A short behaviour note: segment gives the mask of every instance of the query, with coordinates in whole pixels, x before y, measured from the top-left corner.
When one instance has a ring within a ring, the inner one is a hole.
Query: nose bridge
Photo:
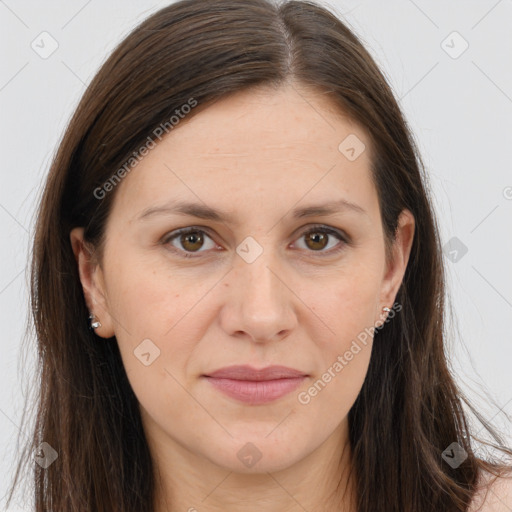
[[[249,248],[247,254],[258,249],[250,239],[246,247],[241,243],[237,250],[241,256],[236,258],[235,266],[231,281],[236,290],[232,297],[233,303],[231,309],[229,328],[232,334],[243,332],[248,335],[255,341],[265,341],[284,336],[294,326],[294,317],[291,291],[284,285],[285,279],[278,274],[283,273],[282,268],[271,248],[267,246],[254,258],[254,251],[251,258],[244,258],[244,253],[238,251]]]
[[[273,263],[274,258],[265,258],[262,254],[260,261],[256,261],[250,264],[243,262],[239,262],[238,277],[240,281],[240,290],[244,300],[244,304],[257,306],[259,310],[266,309],[272,311],[281,306],[283,300],[281,287],[284,286],[275,274],[280,272]]]

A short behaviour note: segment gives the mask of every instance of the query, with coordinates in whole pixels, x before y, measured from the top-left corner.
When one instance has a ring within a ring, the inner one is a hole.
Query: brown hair
[[[139,511],[153,509],[155,477],[136,399],[125,373],[115,337],[100,342],[87,323],[88,312],[68,234],[73,227],[85,226],[85,238],[101,258],[105,226],[116,187],[99,200],[96,193],[175,112],[192,98],[200,105],[187,116],[193,116],[213,102],[239,91],[262,85],[277,87],[291,80],[329,96],[339,109],[365,128],[373,146],[372,174],[378,193],[386,242],[392,242],[400,212],[408,208],[415,216],[416,228],[408,266],[396,299],[403,307],[395,319],[377,332],[367,376],[348,417],[359,512],[388,511],[466,511],[473,496],[480,470],[505,471],[506,465],[477,458],[462,401],[469,406],[507,455],[512,455],[491,427],[480,417],[457,386],[449,370],[444,349],[445,327],[445,281],[439,234],[430,202],[423,165],[409,130],[384,76],[355,35],[333,14],[316,3],[301,1],[275,3],[265,0],[181,0],[154,13],[122,41],[92,80],[71,120],[51,166],[39,207],[31,268],[31,308],[37,337],[40,385],[34,433],[16,470],[14,490],[22,467],[43,440],[58,451],[59,458],[46,469],[34,463],[35,511]],[[455,469],[442,460],[441,453],[456,441],[469,457]]]

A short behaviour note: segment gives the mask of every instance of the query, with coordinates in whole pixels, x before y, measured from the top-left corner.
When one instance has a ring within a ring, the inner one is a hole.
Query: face
[[[342,115],[329,99],[297,87],[246,91],[217,102],[176,127],[118,185],[106,229],[106,243],[102,264],[94,267],[81,246],[82,228],[73,229],[71,236],[88,305],[102,324],[95,332],[105,338],[115,335],[130,384],[138,399],[149,444],[239,472],[274,471],[292,466],[316,451],[325,441],[346,432],[347,416],[365,379],[372,348],[372,328],[383,321],[382,307],[392,307],[406,267],[415,224],[409,212],[403,211],[392,261],[387,262],[377,194],[370,175],[370,142],[363,129]]]

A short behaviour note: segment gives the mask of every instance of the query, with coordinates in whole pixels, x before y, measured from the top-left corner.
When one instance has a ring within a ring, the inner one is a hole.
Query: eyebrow
[[[187,201],[172,201],[163,205],[147,208],[135,219],[138,221],[144,220],[159,215],[179,214],[191,216],[202,219],[235,224],[235,218],[232,214],[218,210],[204,204]],[[312,205],[294,209],[292,212],[293,218],[297,219],[315,216],[326,216],[349,211],[365,215],[369,215],[361,206],[344,199],[337,200],[326,202],[320,205]]]

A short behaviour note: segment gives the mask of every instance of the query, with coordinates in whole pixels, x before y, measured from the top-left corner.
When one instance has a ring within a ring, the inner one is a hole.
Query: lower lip
[[[228,396],[248,404],[255,405],[268,403],[278,399],[288,394],[294,390],[305,380],[305,376],[263,381],[246,381],[223,378],[206,377],[209,382],[216,388]]]

